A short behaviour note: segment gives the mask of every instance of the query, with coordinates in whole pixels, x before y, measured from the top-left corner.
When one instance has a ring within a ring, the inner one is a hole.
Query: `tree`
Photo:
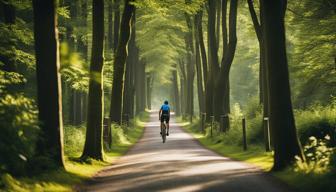
[[[258,21],[258,18],[256,13],[254,9],[253,0],[247,0],[250,13],[255,31],[259,44],[259,55],[260,59],[259,72],[259,95],[260,101],[263,105],[263,118],[265,118],[269,116],[268,111],[268,101],[269,103],[268,94],[268,76],[265,61],[265,54],[264,37],[262,32],[263,20],[264,15],[263,14],[262,10],[260,8],[260,21]],[[263,126],[265,130],[264,131],[264,136],[265,140],[269,138],[269,133],[266,126]],[[266,150],[269,151],[269,146],[266,142]],[[265,122],[264,120],[263,123]]]
[[[234,57],[236,49],[237,41],[236,29],[237,19],[237,10],[238,4],[237,0],[231,0],[230,3],[229,22],[229,26],[228,33],[227,32],[226,22],[224,20],[226,20],[226,5],[222,6],[223,10],[223,25],[222,23],[223,31],[223,56],[219,73],[216,77],[215,89],[216,91],[214,99],[215,103],[217,107],[214,108],[215,114],[216,119],[219,120],[220,115],[226,115],[230,113],[230,96],[229,79],[229,75],[231,67]],[[229,124],[227,123],[230,121],[225,121],[224,127],[228,128]],[[227,2],[222,2],[225,4]],[[227,39],[227,34],[229,35]]]
[[[299,156],[300,158],[304,159],[300,144],[298,140],[295,125],[290,94],[288,67],[286,49],[286,41],[284,21],[285,13],[287,4],[287,0],[273,1],[261,0],[261,7],[264,14],[264,24],[262,29],[265,39],[266,63],[268,71],[269,91],[269,102],[270,124],[272,131],[274,142],[274,164],[272,170],[276,171],[283,169],[295,161],[295,156]]]
[[[118,0],[114,0],[114,24],[113,29],[114,27],[113,36],[114,36],[113,39],[114,40],[113,43],[113,48],[114,52],[116,52],[118,45],[119,38],[120,22],[120,2],[122,1]]]
[[[196,64],[197,82],[198,95],[199,109],[200,112],[204,112],[204,97],[203,82],[201,57],[200,48],[200,43],[199,34],[201,33],[199,27],[201,24],[200,15],[198,12],[195,16],[195,39],[195,45],[196,49],[195,50],[196,58],[195,62]]]
[[[131,35],[130,40],[128,44],[128,54],[126,60],[125,81],[124,86],[123,105],[122,110],[123,108],[123,114],[126,114],[130,116],[128,117],[133,117],[134,111],[134,75],[134,71],[137,59],[136,56],[136,41],[135,43],[136,34],[135,21],[136,23],[135,14],[134,12],[131,23]]]
[[[124,82],[125,65],[127,54],[127,45],[130,38],[131,28],[131,19],[135,9],[134,5],[130,4],[133,0],[126,0],[121,22],[120,31],[120,35],[115,57],[114,61],[113,80],[111,97],[110,114],[110,118],[111,122],[121,123],[122,101]]]
[[[216,40],[216,32],[215,28],[216,20],[216,1],[209,0],[208,2],[209,6],[208,17],[208,49],[209,47],[208,54],[208,59],[209,71],[207,76],[206,91],[206,112],[207,116],[206,119],[210,120],[210,116],[212,116],[214,111],[214,88],[215,78],[217,75],[218,70],[219,72],[219,64],[217,52],[218,48],[215,46],[217,45]]]
[[[47,157],[55,163],[56,167],[64,168],[63,143],[63,130],[62,113],[61,90],[59,68],[59,59],[58,36],[56,27],[57,23],[56,12],[57,0],[33,0],[34,28],[36,63],[37,89],[37,97],[39,114],[39,118],[41,130],[37,145],[37,155]]]
[[[103,107],[103,74],[102,76],[103,70],[104,60],[103,56],[104,42],[104,0],[93,0],[92,3],[93,8],[92,13],[93,20],[92,51],[90,69],[90,75],[89,88],[87,122],[86,136],[85,143],[83,153],[81,157],[83,159],[88,158],[92,158],[100,160],[103,160],[103,143],[102,139],[103,123],[103,114],[104,116]]]

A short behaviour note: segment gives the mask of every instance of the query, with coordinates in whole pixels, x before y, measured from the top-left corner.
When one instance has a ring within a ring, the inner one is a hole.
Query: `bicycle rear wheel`
[[[161,134],[162,132],[162,138],[164,144],[166,140],[166,126],[164,122],[162,128]]]

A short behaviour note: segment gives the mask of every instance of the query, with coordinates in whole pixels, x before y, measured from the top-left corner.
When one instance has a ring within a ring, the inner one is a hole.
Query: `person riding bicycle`
[[[166,135],[169,136],[169,127],[170,111],[170,106],[168,105],[168,101],[167,100],[163,102],[165,103],[161,106],[159,113],[159,120],[161,121],[161,125],[160,127],[162,131],[162,127],[165,120],[166,123],[167,131]],[[162,133],[160,130],[160,134],[162,135]]]

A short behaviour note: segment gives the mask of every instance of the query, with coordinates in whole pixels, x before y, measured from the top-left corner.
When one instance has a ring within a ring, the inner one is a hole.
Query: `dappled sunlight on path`
[[[268,191],[276,192],[279,191],[289,191],[285,186],[273,178],[263,173],[257,168],[245,163],[234,161],[230,159],[219,155],[201,146],[188,134],[181,129],[179,123],[174,122],[172,118],[170,136],[167,137],[167,142],[163,144],[159,132],[158,112],[151,112],[151,121],[147,123],[143,138],[124,156],[113,165],[98,174],[91,180],[81,187],[81,191],[163,191],[167,192],[172,191],[253,191],[257,192]]]

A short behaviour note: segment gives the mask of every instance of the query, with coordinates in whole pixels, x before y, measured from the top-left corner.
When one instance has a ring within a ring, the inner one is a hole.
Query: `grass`
[[[221,155],[228,157],[232,159],[246,162],[258,167],[265,171],[269,171],[273,164],[273,154],[270,152],[265,152],[263,145],[249,145],[247,151],[243,151],[242,146],[226,144],[220,140],[215,140],[218,138],[212,138],[204,134],[199,131],[199,124],[196,120],[191,124],[183,122],[183,128],[188,132],[195,138],[205,147],[216,152]],[[280,172],[271,172],[274,176],[293,187],[296,191],[309,192],[324,191],[322,192],[336,191],[336,173],[332,171],[327,172],[318,174],[316,173],[307,173],[294,171],[293,167]]]
[[[141,117],[136,117],[134,121],[134,128],[127,128],[130,130],[120,133],[124,135],[118,135],[124,139],[119,139],[119,142],[114,144],[110,152],[105,152],[105,161],[101,161],[91,160],[90,163],[81,163],[77,161],[75,157],[79,157],[81,153],[78,149],[82,149],[82,146],[78,147],[78,145],[82,145],[83,141],[79,141],[81,144],[73,143],[69,146],[65,145],[66,155],[65,164],[66,170],[59,170],[40,174],[36,176],[30,177],[15,178],[8,174],[2,175],[0,181],[0,191],[26,192],[35,191],[73,191],[75,186],[79,184],[85,180],[90,178],[105,167],[112,164],[119,157],[126,153],[130,147],[134,145],[142,135],[143,131],[144,123],[148,118],[148,114],[142,114]],[[72,133],[72,137],[68,135],[69,139],[73,139],[79,136],[80,132]],[[75,149],[68,149],[73,148]]]

